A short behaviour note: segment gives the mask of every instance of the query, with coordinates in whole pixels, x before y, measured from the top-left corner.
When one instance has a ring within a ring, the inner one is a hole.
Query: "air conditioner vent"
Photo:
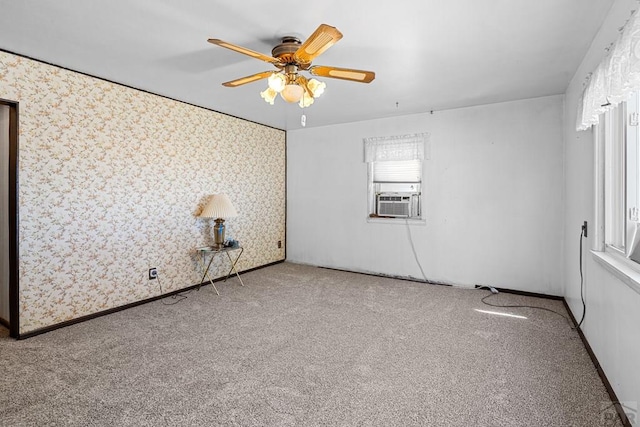
[[[415,193],[382,193],[377,196],[377,216],[396,217],[419,217],[419,195]]]
[[[399,202],[408,200],[411,198],[408,196],[385,196],[381,195],[379,198],[380,201],[388,201]]]

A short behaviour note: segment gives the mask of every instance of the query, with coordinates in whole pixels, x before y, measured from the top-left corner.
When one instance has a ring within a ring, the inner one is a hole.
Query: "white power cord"
[[[418,257],[417,254],[413,241],[411,233],[410,224],[409,226],[408,218],[405,218],[405,223],[407,227],[407,230],[409,239],[414,257],[419,268],[422,274],[424,281],[428,282],[428,280],[425,274]]]

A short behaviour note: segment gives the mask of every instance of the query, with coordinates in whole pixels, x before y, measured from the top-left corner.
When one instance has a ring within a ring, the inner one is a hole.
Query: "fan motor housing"
[[[272,49],[272,56],[279,59],[285,63],[289,64],[296,63],[295,59],[293,57],[294,53],[298,50],[301,45],[301,41],[296,37],[291,36],[287,36],[282,38],[282,43],[276,46]]]

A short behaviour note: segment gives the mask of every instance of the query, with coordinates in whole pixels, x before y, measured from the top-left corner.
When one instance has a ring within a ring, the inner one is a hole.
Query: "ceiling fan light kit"
[[[261,53],[217,39],[209,39],[208,42],[272,64],[279,70],[262,72],[223,83],[225,87],[235,87],[263,79],[268,79],[268,87],[259,94],[269,104],[273,105],[278,92],[287,103],[298,103],[301,108],[305,108],[313,104],[314,99],[322,95],[326,88],[326,83],[313,78],[309,80],[298,71],[305,71],[315,76],[340,79],[364,83],[370,83],[375,77],[375,73],[370,71],[340,68],[328,66],[311,66],[311,62],[318,56],[342,38],[342,34],[335,28],[322,23],[309,38],[303,44],[298,38],[289,36],[282,38],[282,42],[273,48],[271,57]]]

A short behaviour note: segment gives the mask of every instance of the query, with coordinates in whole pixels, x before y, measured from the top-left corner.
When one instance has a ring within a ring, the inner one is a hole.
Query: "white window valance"
[[[631,92],[640,89],[640,20],[637,10],[631,17],[610,49],[608,54],[593,72],[586,85],[578,106],[576,129],[579,131],[588,129],[599,122],[599,115],[615,106],[626,99]]]
[[[402,136],[378,137],[364,138],[364,161],[369,163],[371,162],[388,161],[421,160],[428,159],[428,155],[425,157],[425,150],[428,154],[428,149],[429,133],[422,133]]]

